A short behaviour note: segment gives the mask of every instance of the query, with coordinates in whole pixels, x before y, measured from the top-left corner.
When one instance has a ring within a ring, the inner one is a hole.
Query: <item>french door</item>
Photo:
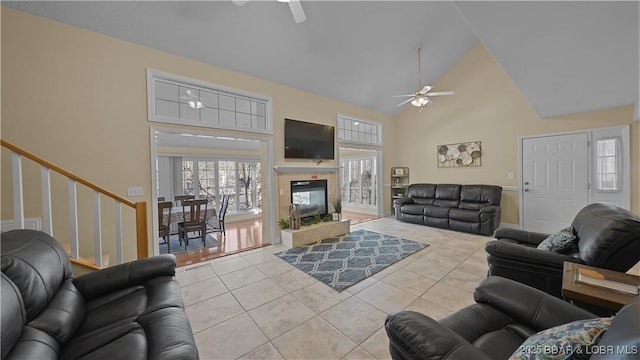
[[[346,157],[341,159],[340,175],[341,197],[343,204],[347,206],[369,208],[377,208],[378,204],[377,167],[375,154],[370,156],[351,158]]]

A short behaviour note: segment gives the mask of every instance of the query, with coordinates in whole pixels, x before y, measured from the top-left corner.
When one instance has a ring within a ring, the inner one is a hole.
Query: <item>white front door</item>
[[[523,229],[529,231],[552,233],[569,226],[579,210],[588,204],[588,133],[583,133],[527,138],[522,138],[522,171]]]

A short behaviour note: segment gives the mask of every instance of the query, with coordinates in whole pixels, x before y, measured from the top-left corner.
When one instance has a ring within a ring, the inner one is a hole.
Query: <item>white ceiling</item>
[[[432,84],[478,41],[482,41],[515,84],[541,117],[547,117],[639,103],[639,7],[637,1],[615,2],[541,2],[361,1],[301,1],[307,18],[305,22],[296,25],[286,3],[253,0],[240,7],[229,1],[170,2],[162,1],[120,2],[116,1],[28,2],[2,2],[3,5],[123,39],[380,111],[392,115],[401,110],[392,95],[410,93],[418,87],[416,45],[422,45],[423,83]]]

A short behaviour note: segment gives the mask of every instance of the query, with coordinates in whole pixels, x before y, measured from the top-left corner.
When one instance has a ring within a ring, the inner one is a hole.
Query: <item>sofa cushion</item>
[[[612,322],[612,318],[596,318],[575,321],[541,331],[528,338],[511,356],[509,360],[517,360],[528,359],[532,360],[541,359],[566,359],[575,355],[586,355],[589,353],[584,347],[593,345],[597,343],[603,333],[608,329]]]
[[[412,184],[408,187],[406,196],[411,198],[415,198],[434,199],[436,191],[436,184],[417,183],[419,184]]]
[[[452,219],[469,222],[474,222],[478,223],[480,220],[480,212],[475,210],[471,210],[455,208],[451,208],[449,212],[449,217]]]
[[[501,194],[502,190],[501,186],[485,185],[462,185],[460,195],[460,208],[476,210],[483,206],[490,205],[500,205]]]
[[[556,252],[559,253],[563,253],[571,249],[571,247],[575,245],[576,236],[572,232],[572,227],[568,227],[563,229],[556,233],[550,235],[541,242],[536,248],[539,249]]]
[[[24,326],[20,337],[18,340],[10,350],[6,359],[27,359],[48,360],[59,359],[60,346],[56,339],[42,331],[28,326]]]
[[[1,327],[0,331],[1,339],[1,359],[5,359],[6,355],[12,347],[19,339],[26,320],[26,314],[22,298],[18,288],[15,284],[2,273],[2,280],[0,292],[2,297],[1,306]]]
[[[442,200],[454,200],[459,201],[460,197],[461,185],[451,184],[438,184],[436,188],[436,194],[435,198]]]
[[[447,207],[440,207],[432,205],[426,205],[424,206],[423,207],[425,216],[439,218],[447,218],[449,217],[449,213],[451,209]]]
[[[82,296],[74,286],[71,279],[65,281],[58,291],[38,316],[28,323],[29,326],[43,331],[55,338],[59,343],[64,343],[72,338],[81,322],[83,321],[85,312],[85,302]]]

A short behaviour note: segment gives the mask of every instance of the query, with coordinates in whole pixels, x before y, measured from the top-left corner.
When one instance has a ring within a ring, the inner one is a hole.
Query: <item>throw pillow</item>
[[[587,349],[588,346],[596,345],[603,333],[608,329],[612,322],[612,318],[596,318],[576,321],[541,331],[528,338],[512,355],[509,360],[520,360],[529,359],[533,360],[572,359],[587,359],[592,352]]]
[[[571,227],[569,227],[549,236],[542,241],[536,248],[560,253],[562,253],[568,250],[573,246],[576,239],[576,235],[573,235]]]

